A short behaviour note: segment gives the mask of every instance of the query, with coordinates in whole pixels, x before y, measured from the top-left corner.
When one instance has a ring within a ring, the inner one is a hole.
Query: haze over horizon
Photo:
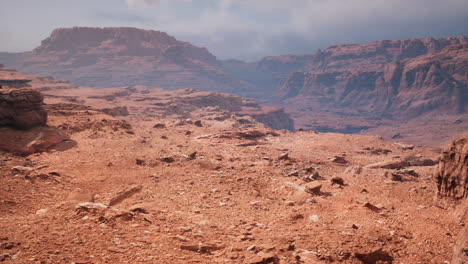
[[[359,43],[379,40],[424,37],[442,37],[468,35],[468,2],[463,0],[438,1],[434,0],[391,1],[375,0],[297,0],[293,1],[243,0],[171,0],[102,0],[97,2],[89,0],[75,1],[46,0],[42,1],[12,0],[0,0],[0,33],[4,38],[0,45],[0,51],[13,52],[29,51],[38,46],[55,28],[79,26],[106,27],[126,26],[163,31],[181,40],[205,47],[220,59],[239,59],[252,61],[265,56],[287,54],[310,54],[329,45],[344,43]]]

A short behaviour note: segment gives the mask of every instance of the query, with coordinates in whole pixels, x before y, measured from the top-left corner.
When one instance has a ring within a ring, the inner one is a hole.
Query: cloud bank
[[[156,19],[156,27],[180,38],[207,47],[220,58],[231,58],[254,59],[271,54],[294,53],[311,53],[320,48],[337,43],[352,43],[386,39],[458,35],[468,35],[468,1],[464,0],[342,0],[203,0],[192,1],[176,0],[169,1],[158,0],[127,0],[129,7],[165,8],[166,12],[163,19]],[[177,11],[184,8],[194,10],[189,17],[181,17]]]

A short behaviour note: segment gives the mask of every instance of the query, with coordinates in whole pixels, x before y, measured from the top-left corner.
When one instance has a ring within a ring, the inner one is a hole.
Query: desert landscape
[[[32,50],[3,50],[15,35],[7,13],[0,34],[8,36],[0,48],[0,234],[0,263],[51,264],[149,263],[348,264],[466,264],[468,259],[468,37],[464,34],[433,34],[439,37],[421,37],[417,34],[402,34],[400,39],[355,42],[350,36],[348,43],[335,36],[336,44],[327,44],[318,49],[282,55],[273,51],[276,44],[303,51],[297,42],[311,39],[294,37],[292,28],[281,41],[260,41],[243,28],[251,16],[262,20],[261,30],[290,23],[300,32],[300,24],[265,17],[268,12],[288,12],[288,5],[277,2],[264,9],[247,2],[219,1],[219,14],[211,14],[202,31],[196,31],[196,24],[171,27],[178,36],[189,29],[221,46],[218,52],[244,41],[244,34],[234,34],[239,26],[248,37],[253,50],[262,50],[262,55],[248,59],[217,55],[199,44],[199,37],[185,40],[162,30],[153,30],[146,9],[160,8],[168,13],[158,19],[170,21],[170,11],[186,17],[193,13],[186,5],[203,9],[204,1],[149,1],[127,0],[125,12],[107,7],[104,23],[118,26],[70,26],[57,27]],[[215,19],[229,20],[246,6],[253,8],[244,14],[245,24],[225,25],[229,38],[213,29]],[[120,26],[120,22],[136,20],[148,26],[142,27]],[[32,7],[9,1],[9,8],[21,7],[27,15]],[[100,19],[77,16],[85,21]]]

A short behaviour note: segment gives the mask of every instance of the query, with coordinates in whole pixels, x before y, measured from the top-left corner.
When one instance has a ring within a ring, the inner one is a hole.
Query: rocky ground
[[[69,135],[75,145],[21,157],[4,152],[0,152],[0,251],[0,261],[7,263],[450,263],[453,245],[461,228],[451,215],[453,209],[444,209],[434,205],[436,186],[433,176],[434,166],[440,154],[434,149],[384,141],[378,137],[309,132],[292,133],[285,130],[272,130],[254,121],[244,123],[232,117],[225,120],[209,119],[191,120],[159,115],[134,108],[138,102],[125,99],[130,115],[115,117],[97,109],[116,107],[104,98],[90,98],[77,95],[77,101],[84,100],[88,106],[70,102],[68,97],[50,97],[46,96],[49,126],[60,129]]]

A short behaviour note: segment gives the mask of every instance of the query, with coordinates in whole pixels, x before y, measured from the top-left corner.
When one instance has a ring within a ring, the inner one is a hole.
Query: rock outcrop
[[[437,182],[437,197],[445,199],[449,199],[460,202],[463,200],[468,198],[468,135],[457,138],[453,141],[448,148],[444,150],[441,156],[439,165],[437,168],[435,177]]]
[[[145,85],[167,89],[179,89],[192,87],[203,90],[232,91],[240,91],[253,88],[250,85],[235,78],[224,71],[219,61],[205,48],[197,47],[187,42],[178,41],[173,37],[163,32],[133,28],[118,27],[114,28],[99,28],[75,27],[54,30],[50,36],[42,41],[41,45],[32,51],[18,54],[0,53],[0,61],[8,66],[12,66],[23,72],[49,76],[70,81],[78,85],[96,87],[116,87],[138,85]]]
[[[445,202],[457,204],[456,216],[458,221],[464,225],[468,222],[468,134],[455,139],[448,148],[443,151],[440,159],[440,163],[435,172],[435,177],[437,185],[437,197]],[[466,225],[459,234],[458,237],[456,244],[455,242],[452,264],[461,264],[468,263],[468,228]]]
[[[62,130],[52,127],[47,127],[48,114],[44,107],[44,95],[35,87],[49,87],[53,86],[59,88],[64,85],[50,79],[43,77],[31,76],[20,73],[12,69],[6,69],[2,68],[0,71],[0,83],[2,87],[0,91],[0,150],[5,151],[24,156],[34,153],[46,151],[60,146],[63,150],[74,145],[74,143]],[[29,83],[35,83],[30,86]]]
[[[19,129],[27,129],[39,126],[43,126],[46,125],[47,119],[47,114],[42,105],[43,101],[43,97],[39,91],[30,88],[14,89],[9,88],[7,89],[0,89],[0,126],[10,126]]]

